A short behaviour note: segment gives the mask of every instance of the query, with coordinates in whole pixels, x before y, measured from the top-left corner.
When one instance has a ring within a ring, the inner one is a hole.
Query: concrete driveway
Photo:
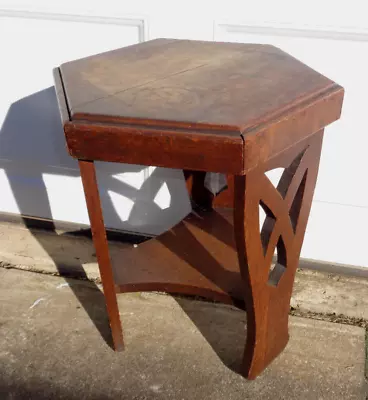
[[[116,353],[109,347],[111,343],[102,294],[98,285],[93,283],[17,270],[0,268],[0,399],[38,399],[126,399],[134,400],[157,399],[209,399],[213,400],[258,399],[365,399],[364,385],[365,333],[364,328],[297,317],[290,317],[291,340],[283,354],[255,381],[247,381],[237,373],[244,344],[246,316],[243,312],[227,306],[156,294],[131,294],[119,296],[119,305],[124,327],[126,346],[125,352]]]

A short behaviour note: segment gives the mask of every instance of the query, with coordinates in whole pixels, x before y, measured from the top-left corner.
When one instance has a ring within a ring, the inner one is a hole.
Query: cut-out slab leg
[[[106,234],[101,205],[97,181],[94,163],[90,161],[79,160],[79,165],[86,201],[91,227],[92,234],[102,282],[106,305],[112,336],[115,351],[120,351],[124,349],[123,335],[118,306],[114,281]]]
[[[250,171],[244,176],[236,176],[234,187],[234,228],[240,269],[243,281],[247,314],[247,339],[244,356],[242,374],[252,380],[263,371],[269,364],[285,347],[288,341],[288,317],[293,284],[310,209],[318,170],[323,131],[320,131],[305,141],[302,151],[299,146],[288,150],[271,161]],[[285,170],[278,186],[274,187],[265,174],[266,170],[283,166]],[[260,233],[259,229],[259,206],[265,210],[267,216]],[[270,272],[276,247],[278,251],[275,268]]]

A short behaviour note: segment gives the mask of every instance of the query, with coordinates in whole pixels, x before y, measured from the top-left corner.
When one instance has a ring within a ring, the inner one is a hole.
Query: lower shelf
[[[198,295],[231,304],[242,305],[244,296],[244,289],[240,275],[234,239],[232,215],[232,210],[220,210],[199,213],[193,213],[169,231],[155,238],[142,243],[135,247],[130,244],[125,245],[123,249],[112,256],[113,271],[117,292],[148,291],[161,291],[171,293]]]

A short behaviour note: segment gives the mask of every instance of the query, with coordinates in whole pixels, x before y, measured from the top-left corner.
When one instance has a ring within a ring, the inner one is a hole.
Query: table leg
[[[260,165],[243,176],[236,176],[234,186],[234,229],[240,269],[244,285],[245,301],[247,313],[247,339],[243,362],[243,375],[253,380],[284,348],[288,341],[288,317],[293,283],[312,201],[318,169],[323,132],[321,131],[308,138],[301,149],[300,144],[286,151],[264,165]],[[285,170],[276,189],[265,175],[266,170],[284,166]],[[259,205],[263,208],[266,214],[266,218],[261,230],[259,222]],[[273,263],[275,248],[277,251],[277,260]]]
[[[124,349],[123,335],[122,330],[116,294],[114,281],[108,246],[99,193],[94,163],[93,161],[89,161],[79,160],[79,165],[88,211],[93,239],[100,272],[107,309],[112,335],[114,347],[116,351],[120,351]]]

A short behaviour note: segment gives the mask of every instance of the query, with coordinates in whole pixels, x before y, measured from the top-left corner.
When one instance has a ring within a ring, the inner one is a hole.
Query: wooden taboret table
[[[343,88],[277,48],[267,45],[203,42],[197,41],[158,39],[63,64],[54,71],[55,84],[69,152],[79,163],[115,349],[123,350],[123,337],[116,296],[120,292],[155,290],[204,296],[245,308],[247,315],[247,335],[242,374],[252,380],[284,349],[288,341],[288,312],[293,283],[311,205],[317,175],[324,127],[339,118],[343,99]],[[134,248],[126,245],[118,262],[110,259],[94,164],[94,160],[158,166],[183,169],[189,192],[197,210],[169,231]],[[217,176],[207,172],[227,174],[227,189],[216,196],[209,191],[207,182]],[[279,167],[285,169],[276,189],[264,173]],[[267,218],[260,229],[259,206],[264,209]]]

